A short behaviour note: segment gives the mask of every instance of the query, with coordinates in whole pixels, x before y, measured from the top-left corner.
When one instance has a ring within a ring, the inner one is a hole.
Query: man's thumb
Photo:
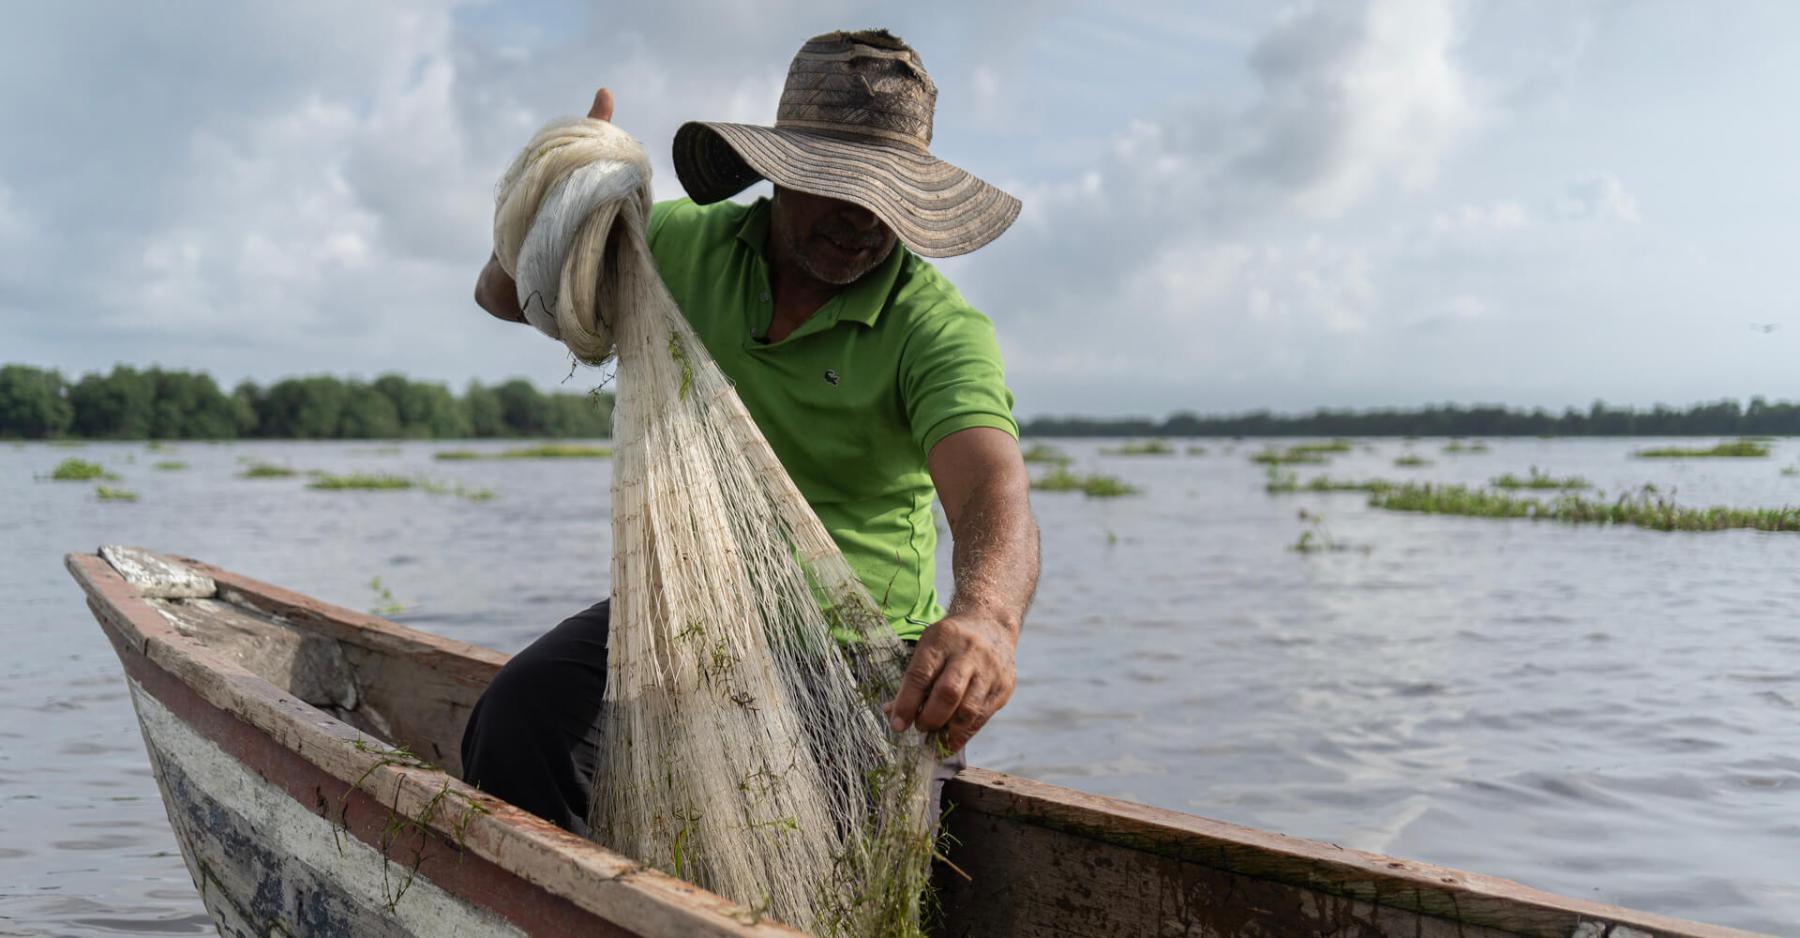
[[[591,106],[587,116],[592,119],[608,121],[612,119],[614,104],[613,96],[609,89],[603,87],[596,92]]]

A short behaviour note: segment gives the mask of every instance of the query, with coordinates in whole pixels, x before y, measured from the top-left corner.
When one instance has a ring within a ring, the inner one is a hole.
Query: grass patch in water
[[[288,478],[298,475],[298,471],[289,467],[270,464],[253,462],[238,474],[238,478],[251,479]]]
[[[1328,462],[1326,455],[1320,452],[1299,450],[1292,448],[1284,451],[1270,448],[1251,455],[1251,461],[1263,465],[1271,466],[1290,465],[1322,465]]]
[[[1040,442],[1033,442],[1022,451],[1022,458],[1026,463],[1049,464],[1066,464],[1071,461],[1071,457],[1061,450],[1048,444]]]
[[[115,488],[105,485],[101,485],[96,488],[96,495],[100,501],[121,501],[134,502],[139,499],[135,492],[123,489]]]
[[[1398,484],[1382,480],[1343,480],[1322,476],[1315,477],[1302,484],[1294,473],[1281,473],[1271,468],[1264,490],[1269,494],[1356,492],[1370,493],[1387,490]]]
[[[89,481],[101,479],[116,480],[117,476],[110,473],[98,464],[71,457],[63,460],[53,469],[50,478],[56,481]]]
[[[1394,466],[1402,468],[1415,468],[1433,465],[1431,461],[1415,454],[1405,454],[1394,459]]]
[[[460,481],[449,485],[426,480],[418,480],[418,486],[429,494],[438,495],[448,495],[474,502],[483,502],[491,500],[496,496],[491,488],[479,488],[473,489],[465,487]]]
[[[581,444],[551,443],[517,448],[490,453],[466,449],[459,449],[440,451],[434,454],[433,459],[444,461],[467,461],[493,459],[548,459],[571,458],[608,458],[612,456],[611,448]]]
[[[1208,449],[1203,446],[1188,446],[1185,453],[1190,456],[1204,456],[1208,454]]]
[[[1663,447],[1635,451],[1632,455],[1637,458],[1761,458],[1770,455],[1770,449],[1767,445],[1751,439],[1721,442],[1709,448]]]
[[[187,469],[189,464],[185,462],[176,460],[158,461],[152,465],[154,469],[160,471],[178,471]]]
[[[1442,452],[1449,455],[1468,454],[1478,454],[1487,453],[1491,450],[1488,445],[1482,442],[1466,443],[1456,439],[1443,447]]]
[[[1609,502],[1570,494],[1548,501],[1461,486],[1406,483],[1371,495],[1370,506],[1395,511],[1493,518],[1526,518],[1572,524],[1626,525],[1661,531],[1712,531],[1730,529],[1800,532],[1800,508],[1748,509],[1724,507],[1686,508],[1663,497],[1651,486]]]
[[[1032,482],[1032,489],[1053,492],[1069,492],[1078,491],[1090,497],[1103,498],[1139,494],[1141,490],[1115,477],[1101,474],[1083,474],[1070,472],[1065,466],[1059,465]]]
[[[1102,449],[1102,454],[1118,456],[1156,456],[1173,455],[1176,449],[1158,438],[1153,440],[1128,442],[1118,447]]]
[[[1800,476],[1800,466],[1788,466],[1780,470],[1780,475],[1792,477],[1795,476]]]
[[[1329,441],[1319,441],[1296,444],[1287,448],[1290,453],[1338,454],[1350,452],[1353,448],[1353,441],[1345,439],[1337,439]]]
[[[505,450],[499,453],[497,458],[510,459],[597,458],[607,458],[612,456],[612,449],[605,447],[580,444],[551,443]]]
[[[367,473],[356,472],[343,475],[321,474],[308,484],[308,488],[323,490],[406,490],[418,487],[418,482],[411,478],[389,474]]]
[[[1511,473],[1507,473],[1490,480],[1490,485],[1496,488],[1513,490],[1522,489],[1547,490],[1577,490],[1591,488],[1591,484],[1584,478],[1577,476],[1557,478],[1544,473],[1532,466],[1529,476],[1522,478]]]

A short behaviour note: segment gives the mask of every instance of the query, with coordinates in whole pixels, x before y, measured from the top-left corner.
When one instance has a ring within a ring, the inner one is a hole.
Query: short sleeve
[[[954,432],[974,427],[998,428],[1017,438],[1020,433],[1012,412],[1013,396],[1004,381],[1004,370],[994,328],[989,318],[959,302],[940,305],[922,317],[907,341],[901,357],[900,376],[902,395],[911,432],[922,453],[928,455],[938,442]]]
[[[653,203],[648,227],[645,236],[646,244],[654,250],[658,237],[670,216],[676,209],[685,205],[692,205],[691,200],[683,199],[664,200]]]

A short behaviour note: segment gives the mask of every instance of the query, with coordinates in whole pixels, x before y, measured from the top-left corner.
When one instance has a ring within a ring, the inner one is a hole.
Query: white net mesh
[[[496,254],[515,278],[530,320],[586,361],[600,361],[616,346],[619,379],[615,426],[613,601],[601,757],[591,816],[595,837],[614,849],[814,933],[865,936],[916,934],[933,846],[927,792],[937,747],[916,733],[892,734],[879,709],[897,691],[907,652],[775,457],[744,407],[662,284],[643,239],[649,204],[649,167],[637,142],[605,122],[578,120],[550,124],[535,137],[501,180],[495,229]]]

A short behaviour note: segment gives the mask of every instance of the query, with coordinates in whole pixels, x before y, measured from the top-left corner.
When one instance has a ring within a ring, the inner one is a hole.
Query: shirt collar
[[[875,325],[886,306],[909,253],[904,244],[897,243],[883,262],[834,297],[820,313],[831,312],[835,321],[855,321],[871,327]],[[737,239],[751,248],[759,258],[766,260],[766,247],[768,242],[771,205],[769,198],[762,197],[750,206],[736,234]]]

